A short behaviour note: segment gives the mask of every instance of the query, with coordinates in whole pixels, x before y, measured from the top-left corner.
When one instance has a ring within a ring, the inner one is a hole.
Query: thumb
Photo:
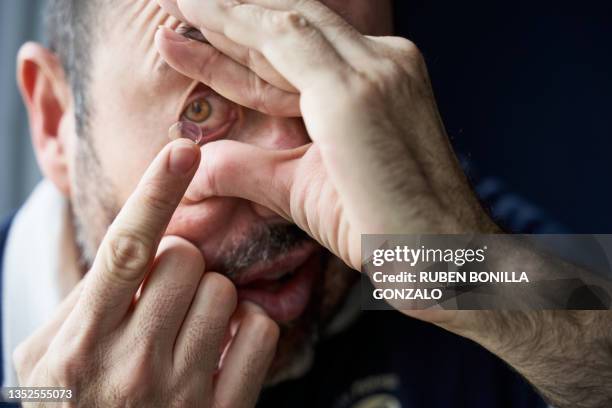
[[[257,203],[270,209],[286,219],[291,220],[291,194],[297,168],[300,159],[308,149],[309,145],[290,150],[270,150],[234,141],[224,140],[207,144],[202,149],[202,160],[193,180],[186,192],[185,198],[194,202],[200,201],[211,197],[233,197],[245,199]]]

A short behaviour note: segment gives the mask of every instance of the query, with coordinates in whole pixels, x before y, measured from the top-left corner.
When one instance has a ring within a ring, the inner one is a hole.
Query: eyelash
[[[205,143],[220,139],[226,136],[229,132],[238,118],[238,113],[237,106],[210,89],[205,91],[198,91],[192,95],[187,102],[184,109],[181,114],[181,119],[199,125],[202,131],[203,141]],[[209,105],[211,111],[209,116],[201,122],[196,122],[186,118],[186,114],[191,105],[200,100],[205,100]]]

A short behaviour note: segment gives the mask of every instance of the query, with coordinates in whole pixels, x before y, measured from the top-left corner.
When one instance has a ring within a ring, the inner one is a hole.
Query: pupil
[[[202,112],[202,107],[200,102],[195,102],[193,108],[194,113],[198,114]]]

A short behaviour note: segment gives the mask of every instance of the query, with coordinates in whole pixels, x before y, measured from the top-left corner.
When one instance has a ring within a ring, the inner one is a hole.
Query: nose
[[[306,144],[310,142],[308,135],[302,120],[299,118],[287,118],[275,117],[264,115],[254,112],[250,112],[245,118],[244,125],[237,137],[238,141],[255,145],[261,148],[282,150],[295,148]]]

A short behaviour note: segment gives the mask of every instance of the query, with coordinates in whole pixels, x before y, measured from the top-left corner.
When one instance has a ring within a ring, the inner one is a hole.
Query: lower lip
[[[264,289],[251,289],[247,287],[238,288],[238,296],[241,301],[250,301],[257,304],[265,310],[272,319],[280,323],[287,323],[295,320],[303,314],[310,300],[315,281],[319,267],[319,254],[314,254],[302,265],[295,271],[294,276],[280,287],[273,291],[269,291]]]

